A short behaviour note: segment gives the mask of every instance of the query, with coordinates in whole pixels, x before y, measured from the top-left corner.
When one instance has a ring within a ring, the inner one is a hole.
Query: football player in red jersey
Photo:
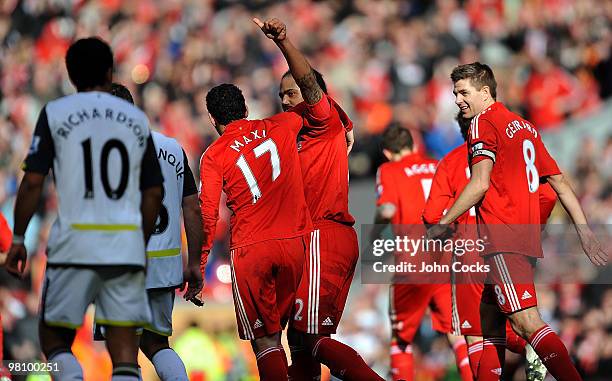
[[[227,195],[227,204],[231,211],[231,258],[234,298],[240,338],[251,340],[257,360],[261,380],[288,380],[287,360],[280,342],[280,333],[289,318],[294,304],[296,290],[304,267],[306,243],[304,235],[312,231],[312,223],[304,196],[304,189],[297,147],[297,136],[304,123],[304,117],[300,111],[292,110],[261,120],[248,121],[245,101],[238,87],[226,84],[215,87],[207,94],[206,101],[211,121],[221,136],[207,149],[201,160],[201,178],[202,184],[200,197],[205,235],[204,252],[211,250],[218,213],[218,205],[222,189]],[[318,85],[311,67],[303,56],[286,37],[286,27],[277,20],[263,22],[254,20],[267,35],[274,39],[285,56],[307,104],[305,112],[314,120],[329,119],[330,103]]]
[[[476,376],[483,344],[479,307],[486,277],[484,272],[469,271],[453,273],[452,282],[453,332],[457,335],[464,335],[469,348],[469,357],[472,373]],[[438,223],[446,211],[458,196],[469,181],[470,176],[467,143],[464,143],[443,157],[439,163],[434,176],[430,193],[423,214],[423,219],[426,224],[433,224]],[[506,329],[507,348],[515,353],[527,355],[526,377],[528,381],[543,380],[546,374],[546,370],[539,358],[531,348],[526,348],[526,341],[517,336],[508,322]],[[456,223],[462,226],[455,231],[455,239],[476,239],[476,209],[472,207],[457,219]],[[539,190],[541,221],[544,226],[556,202],[556,194],[548,184],[542,184]],[[469,266],[485,263],[476,251],[454,256],[453,260]],[[462,136],[466,142],[471,120],[463,118],[460,112],[456,118],[459,124]]]
[[[315,118],[309,110],[302,90],[305,86],[299,86],[292,74],[296,70],[291,70],[282,77],[281,91],[284,110],[298,113],[304,116],[303,126],[298,137],[297,149],[299,154],[306,202],[314,225],[314,230],[310,236],[309,254],[306,258],[303,274],[297,292],[288,336],[292,357],[292,365],[288,372],[292,380],[320,380],[320,363],[327,365],[333,374],[346,380],[382,380],[353,349],[329,337],[335,333],[343,311],[359,254],[356,234],[352,226],[355,221],[348,211],[348,179],[347,134],[351,135],[352,123],[346,114],[335,101],[327,96],[325,101],[329,103],[329,115],[325,118]],[[253,19],[268,37],[274,41],[286,57],[286,26],[278,20],[272,19],[265,22]],[[313,71],[315,79],[325,94],[327,89],[320,73]],[[324,192],[331,189],[335,192]]]
[[[304,271],[297,294],[294,314],[288,332],[288,339],[291,352],[292,364],[289,369],[291,380],[319,380],[321,373],[320,363],[324,363],[331,369],[333,374],[340,375],[345,368],[363,379],[382,380],[363,361],[353,349],[330,338],[330,334],[335,334],[342,315],[359,255],[357,237],[353,226],[355,222],[348,209],[348,156],[353,142],[352,121],[337,103],[328,95],[331,110],[329,118],[323,121],[314,120],[305,114],[304,126],[298,137],[298,150],[301,164],[305,195],[315,229],[311,236],[309,254],[306,259]],[[305,105],[300,89],[289,70],[282,76],[279,93],[283,110],[288,111],[292,108],[303,109]],[[327,95],[327,87],[321,74],[313,69],[318,85]],[[345,372],[343,379],[357,379]]]
[[[437,161],[422,155],[415,148],[409,131],[394,124],[384,132],[383,139],[383,152],[389,161],[380,166],[377,176],[377,212],[375,221],[378,230],[373,235],[378,236],[383,225],[391,223],[400,229],[397,225],[422,225],[421,217],[431,186],[436,167]],[[426,309],[430,307],[434,330],[446,334],[455,351],[458,367],[464,381],[473,380],[467,355],[467,347],[463,339],[451,334],[451,290],[449,277],[447,281],[439,284],[391,284],[390,289],[390,315],[392,326],[391,361],[391,369],[393,380],[414,380],[412,343]]]
[[[549,371],[559,381],[581,380],[562,341],[540,317],[533,279],[535,260],[542,255],[540,236],[540,212],[538,188],[541,182],[548,182],[557,194],[576,227],[584,252],[593,263],[600,266],[607,264],[607,255],[589,227],[583,211],[571,187],[546,149],[537,130],[531,123],[506,109],[496,98],[496,83],[492,70],[486,65],[477,62],[456,67],[451,74],[456,102],[464,118],[472,118],[468,140],[468,153],[472,178],[439,223],[428,231],[428,237],[437,237],[446,233],[448,225],[477,204],[477,220],[482,237],[487,236],[490,243],[483,253],[486,262],[490,267],[481,304],[481,318],[484,340],[478,375],[478,380],[500,380],[505,356],[505,320],[510,319],[513,330],[530,343]]]

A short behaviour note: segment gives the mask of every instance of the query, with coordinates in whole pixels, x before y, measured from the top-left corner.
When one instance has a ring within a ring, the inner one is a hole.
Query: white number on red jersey
[[[539,174],[535,166],[536,154],[535,148],[533,144],[530,140],[527,139],[523,141],[523,153],[526,166],[526,174],[527,178],[528,186],[530,193],[534,193],[538,190],[539,186]]]
[[[268,139],[257,146],[253,151],[257,159],[267,152],[270,152],[270,160],[272,168],[272,181],[275,181],[281,173],[280,159],[276,145],[272,139]],[[242,154],[236,164],[241,170],[252,194],[253,204],[257,202],[259,198],[261,198],[262,194],[256,179],[245,158]]]

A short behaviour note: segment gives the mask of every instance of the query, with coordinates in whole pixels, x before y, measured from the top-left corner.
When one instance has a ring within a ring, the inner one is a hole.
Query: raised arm
[[[310,65],[304,56],[291,42],[287,36],[287,29],[285,24],[279,20],[274,18],[263,22],[257,18],[252,19],[260,28],[264,34],[275,42],[283,54],[288,64],[292,75],[300,89],[305,102],[311,105],[318,103],[323,96],[323,92],[318,84],[314,73]]]

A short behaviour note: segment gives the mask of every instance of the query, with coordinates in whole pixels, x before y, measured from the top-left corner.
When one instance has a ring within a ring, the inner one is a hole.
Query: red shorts
[[[536,258],[514,253],[501,253],[491,255],[484,257],[486,265],[490,267],[482,297],[482,302],[490,304],[497,304],[503,313],[509,314],[532,307],[537,306],[537,298],[534,283],[534,278]]]
[[[358,243],[355,231],[352,227],[330,222],[323,225],[311,233],[309,250],[307,254],[302,278],[297,292],[291,326],[299,331],[314,334],[326,335],[335,333],[343,312],[359,255]]]
[[[234,300],[234,304],[240,339],[251,340],[282,331],[289,319],[295,298],[295,294],[302,274],[304,264],[306,243],[305,238],[301,236],[296,238],[265,241],[231,250],[232,285]]]
[[[427,307],[430,307],[433,327],[436,331],[444,333],[451,332],[452,327],[451,322],[451,288],[449,284],[424,284],[422,285],[399,284],[390,286],[390,315],[393,333],[396,336],[407,342],[411,343],[420,325],[422,319]]]
[[[466,272],[454,272],[452,275],[453,286],[452,287],[452,309],[453,307],[452,321],[453,331],[455,335],[473,336],[482,336],[480,316],[480,305],[486,277],[488,273]],[[477,253],[472,252],[459,256],[453,256],[453,262],[459,262],[463,265],[473,265],[477,264],[484,265],[484,259]]]

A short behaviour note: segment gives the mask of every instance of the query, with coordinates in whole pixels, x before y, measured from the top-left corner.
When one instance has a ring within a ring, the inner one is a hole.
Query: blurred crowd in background
[[[276,47],[261,34],[251,22],[251,17],[279,17],[288,24],[288,36],[310,57],[313,66],[325,76],[331,94],[354,120],[357,141],[350,162],[352,179],[371,178],[381,161],[379,134],[393,121],[412,131],[419,148],[438,158],[462,142],[454,118],[456,111],[449,74],[456,64],[479,60],[493,66],[498,82],[498,99],[533,122],[544,132],[561,130],[568,118],[583,118],[600,110],[612,93],[612,2],[593,0],[423,0],[401,1],[332,0],[328,1],[140,0],[3,0],[0,6],[0,209],[11,222],[14,197],[21,176],[19,167],[27,152],[37,115],[47,101],[74,92],[65,72],[64,53],[74,38],[97,34],[110,43],[116,56],[115,80],[128,86],[156,129],[177,138],[187,152],[195,175],[200,155],[217,135],[208,120],[203,97],[213,85],[225,82],[237,84],[245,94],[251,118],[265,117],[281,110],[278,95],[279,78],[287,68]],[[594,379],[612,374],[612,292],[609,285],[556,285],[540,289],[545,317],[554,324],[584,370]],[[27,359],[39,356],[36,332],[36,315],[43,269],[46,237],[57,207],[51,182],[26,239],[33,260],[25,282],[17,282],[0,272],[0,310],[5,331],[5,358]],[[384,375],[388,366],[388,340],[386,286],[356,285],[342,324],[340,338],[353,345]],[[603,146],[587,139],[576,154],[576,167],[570,176],[592,222],[612,223],[612,134]],[[205,380],[237,380],[252,369],[230,331],[201,337],[218,357],[219,375],[234,369],[229,377],[207,375]],[[444,342],[425,324],[419,337],[424,356],[419,363],[419,380],[442,379],[455,363]],[[223,220],[208,276],[208,301],[231,305],[225,254],[226,230]],[[85,331],[82,340],[86,353],[94,350]],[[177,331],[177,341],[188,332],[196,334],[202,330]]]

